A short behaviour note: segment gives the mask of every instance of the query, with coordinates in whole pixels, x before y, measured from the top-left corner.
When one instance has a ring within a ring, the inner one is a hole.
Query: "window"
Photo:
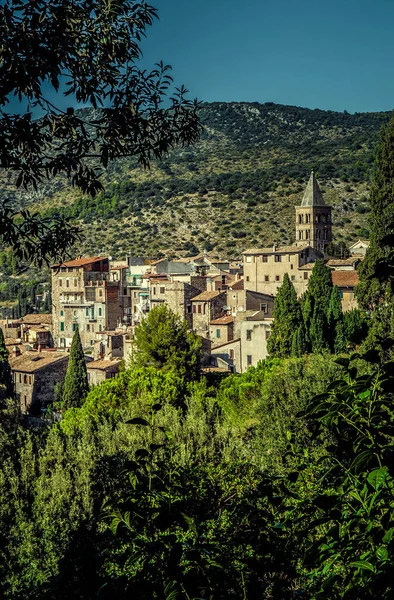
[[[292,263],[290,266],[291,271],[292,269],[293,271],[294,266]]]
[[[193,305],[193,313],[196,313],[196,305]]]
[[[232,361],[234,358],[234,349],[230,349],[229,352],[229,356]]]
[[[282,258],[282,256],[280,255],[275,255],[275,262],[281,262]]]
[[[247,365],[250,366],[252,365],[252,355],[247,355]]]
[[[249,276],[246,276],[246,280],[248,283],[250,279]]]
[[[32,383],[32,378],[33,377],[29,376],[29,385],[33,384]]]
[[[27,381],[27,376],[25,373],[24,378],[24,382],[26,385]]]
[[[202,314],[201,313],[201,306],[199,303],[198,308],[198,313]]]
[[[156,287],[153,287],[153,294],[155,297],[156,293]]]
[[[69,279],[66,279],[66,286],[68,289],[69,285]]]
[[[64,312],[62,309],[60,312],[60,316],[64,316]]]
[[[318,215],[316,215],[316,223],[320,223],[321,219],[321,217],[318,213]]]
[[[221,331],[220,329],[216,329],[216,338],[220,338],[221,336]]]
[[[66,268],[65,267],[61,267],[60,271],[61,270],[63,272],[67,271],[66,270]]]
[[[278,275],[275,276],[275,281],[278,281],[276,282],[280,281],[280,276]]]
[[[265,282],[269,282],[269,277],[270,276],[266,275],[264,277]]]
[[[165,287],[160,287],[160,294],[164,294],[165,292]]]
[[[261,311],[265,313],[269,312],[268,311],[268,307],[267,303],[261,303],[260,308]]]
[[[98,309],[98,316],[100,316],[101,318],[102,314],[102,309],[100,306]]]
[[[187,313],[190,314],[192,309],[191,305],[187,305]]]
[[[305,239],[308,240],[309,240],[310,236],[310,232],[311,231],[307,230],[305,232]]]
[[[59,279],[58,282],[59,287],[62,287],[62,279]]]
[[[89,317],[89,308],[86,308],[85,311],[86,316]]]
[[[19,383],[23,382],[22,381],[22,377],[20,373],[19,375]]]
[[[60,322],[60,331],[64,331],[65,325],[65,323],[64,322]]]
[[[307,224],[310,223],[310,214],[306,214],[305,217],[306,217],[306,221],[305,221]]]
[[[340,298],[343,299],[343,290],[339,290]]]
[[[306,271],[304,271],[304,280],[307,280],[308,278],[308,272]]]
[[[78,325],[77,323],[73,323],[72,326],[72,331],[76,331]]]
[[[137,297],[137,292],[134,291],[133,296],[135,300]]]
[[[299,216],[299,224],[303,224],[303,216],[301,213]]]
[[[272,331],[266,330],[265,335],[265,339],[268,340],[270,338],[271,332]]]
[[[90,332],[90,324],[87,324],[86,327],[87,332]]]
[[[327,230],[324,230],[324,240],[327,240]]]
[[[303,231],[299,231],[298,234],[298,238],[299,240],[303,240]]]
[[[267,263],[268,261],[268,255],[263,255],[262,258],[262,262]]]
[[[94,332],[94,324],[92,324],[91,327],[91,331]]]
[[[103,331],[102,330],[102,326],[100,323],[99,328],[99,332]]]
[[[252,330],[247,330],[246,333],[246,339],[247,341],[251,341],[252,337]]]
[[[99,292],[99,296],[102,297],[103,296],[103,292],[100,288]]]
[[[291,275],[291,281],[295,281],[295,275]]]
[[[78,279],[74,279],[74,287],[77,287],[78,285]]]
[[[245,260],[246,260],[247,263],[251,263],[252,261],[252,256],[246,256]]]

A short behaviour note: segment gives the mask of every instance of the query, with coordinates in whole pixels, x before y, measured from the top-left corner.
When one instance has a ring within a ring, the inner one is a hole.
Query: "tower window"
[[[319,214],[317,214],[316,217],[316,223],[320,223],[321,219],[321,215]]]
[[[305,233],[306,234],[305,237],[306,240],[309,240],[310,236],[310,231],[308,230],[306,230]]]
[[[262,262],[267,263],[268,261],[268,255],[262,255]]]
[[[306,221],[304,222],[309,223],[310,223],[310,214],[306,214],[305,217],[306,217]]]
[[[299,224],[303,224],[303,216],[301,213],[299,216]]]
[[[300,231],[298,232],[299,236],[299,240],[303,240],[303,231]]]
[[[281,262],[282,257],[280,256],[282,255],[275,255],[275,262]]]

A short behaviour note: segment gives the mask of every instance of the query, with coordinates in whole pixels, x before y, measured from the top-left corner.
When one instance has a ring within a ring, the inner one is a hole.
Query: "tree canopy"
[[[189,144],[197,139],[200,129],[197,101],[189,101],[184,86],[171,90],[170,66],[159,63],[150,71],[139,69],[138,62],[141,57],[141,41],[157,16],[157,10],[144,2],[129,0],[106,2],[99,0],[41,0],[37,2],[26,2],[22,0],[6,0],[0,4],[0,167],[16,173],[16,186],[35,189],[44,180],[62,174],[85,193],[94,195],[103,187],[99,177],[111,159],[133,155],[141,165],[148,166],[153,157],[160,158],[176,144]],[[13,247],[20,258],[35,258],[40,264],[44,259],[60,259],[78,236],[78,230],[60,215],[45,220],[25,211],[19,213],[7,199],[0,208],[0,232],[5,244]],[[78,104],[92,108],[74,111]],[[18,113],[15,109],[14,98],[20,101]],[[69,106],[64,109],[64,99],[69,100]]]
[[[85,359],[78,328],[77,326],[74,334],[71,347],[67,370],[64,382],[62,397],[62,409],[66,410],[73,407],[80,407],[85,399],[89,391],[89,387]]]

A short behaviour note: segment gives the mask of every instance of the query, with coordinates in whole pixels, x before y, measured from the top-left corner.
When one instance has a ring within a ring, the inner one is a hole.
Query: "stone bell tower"
[[[319,185],[312,171],[300,206],[296,206],[296,245],[302,246],[307,244],[319,251],[324,253],[326,247],[332,240],[331,207],[325,204]]]

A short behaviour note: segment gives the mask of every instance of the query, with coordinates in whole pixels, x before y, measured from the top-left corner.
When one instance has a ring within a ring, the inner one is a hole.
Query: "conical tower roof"
[[[324,206],[325,204],[319,185],[314,175],[314,172],[312,171],[306,188],[304,194],[301,205],[303,207]]]

